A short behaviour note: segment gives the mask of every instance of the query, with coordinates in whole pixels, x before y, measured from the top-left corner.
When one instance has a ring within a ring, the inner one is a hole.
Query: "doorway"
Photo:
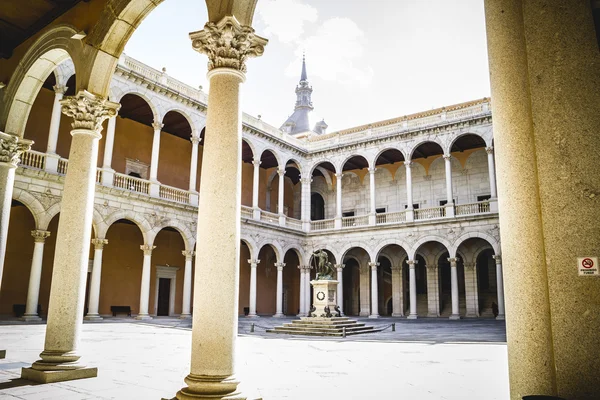
[[[159,278],[158,299],[157,312],[157,316],[168,316],[169,314],[170,293],[171,279],[167,278]]]
[[[154,304],[154,315],[159,316],[175,316],[175,306],[176,282],[177,272],[180,267],[164,266],[156,266],[156,274]]]

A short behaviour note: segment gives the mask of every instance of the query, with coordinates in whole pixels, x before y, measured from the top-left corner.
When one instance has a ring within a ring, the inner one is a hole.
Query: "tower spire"
[[[301,75],[300,82],[305,81],[307,81],[306,65],[305,60],[305,54],[303,51],[302,69]]]

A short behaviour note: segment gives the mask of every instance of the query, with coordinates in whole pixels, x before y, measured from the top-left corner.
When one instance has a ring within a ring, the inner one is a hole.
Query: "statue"
[[[334,280],[333,275],[335,271],[334,267],[328,260],[328,254],[323,250],[319,250],[313,253],[313,260],[315,264],[317,273],[316,280]]]

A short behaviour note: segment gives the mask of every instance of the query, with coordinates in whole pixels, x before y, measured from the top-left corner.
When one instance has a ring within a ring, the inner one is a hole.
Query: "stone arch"
[[[66,85],[68,81],[75,73],[75,67],[72,59],[68,58],[56,67],[54,71],[55,78],[57,85]]]
[[[369,261],[373,261],[376,254],[366,243],[362,242],[354,242],[350,244],[343,248],[343,251],[341,251],[341,255],[340,260],[341,260],[345,259],[347,255],[348,257],[348,252],[355,248],[357,248],[361,249],[366,253],[369,258]]]
[[[153,243],[156,237],[160,231],[166,228],[172,228],[178,231],[182,237],[183,241],[185,245],[185,250],[189,251],[193,250],[193,246],[194,242],[193,238],[193,234],[186,225],[183,221],[171,219],[162,224],[155,226],[153,230],[148,234],[148,242]]]
[[[373,161],[369,159],[367,154],[352,153],[352,154],[344,158],[339,164],[334,167],[336,167],[336,171],[343,171],[343,169],[346,163],[350,160],[355,157],[359,157],[362,158],[367,161],[368,167],[366,168],[370,168],[374,166],[375,165],[370,162]]]
[[[263,247],[268,246],[272,248],[275,254],[276,258],[276,262],[281,263],[279,262],[283,262],[283,257],[285,253],[283,253],[281,247],[275,242],[271,242],[266,241],[259,243],[257,246],[257,252],[256,254],[260,253],[260,251]]]
[[[371,161],[370,159],[370,165],[371,165],[375,166],[377,161],[381,155],[390,150],[396,150],[400,152],[404,158],[405,161],[407,158],[407,154],[406,154],[404,149],[399,145],[396,146],[388,146],[383,148],[375,154],[375,155]]]
[[[147,96],[145,92],[136,87],[128,87],[127,89],[111,94],[110,98],[112,102],[119,103],[127,95],[134,95],[139,97],[143,99],[148,105],[152,111],[153,117],[154,122],[161,121],[163,116],[160,115],[158,108],[153,102],[151,98]]]
[[[257,151],[257,149],[250,137],[244,136],[242,137],[242,141],[246,143],[252,152],[253,158],[256,157]]]
[[[413,160],[415,151],[416,150],[422,145],[428,143],[433,143],[437,144],[441,148],[443,153],[445,151],[445,147],[442,141],[437,137],[429,137],[427,138],[422,140],[414,143],[413,145],[408,148],[407,153],[409,156],[408,160]]]
[[[444,246],[449,253],[452,248],[451,244],[444,238],[439,236],[433,235],[429,235],[419,239],[416,243],[411,246],[409,250],[407,250],[410,259],[414,260],[417,254],[417,250],[424,244],[428,242],[437,242]]]
[[[245,237],[241,237],[241,241],[245,243],[249,250],[251,260],[252,259],[256,259],[258,256],[258,251],[256,244],[249,238]]]
[[[294,251],[298,258],[300,265],[304,265],[304,259],[303,252],[297,247],[293,245],[290,245],[283,248],[282,253],[284,256],[284,258],[286,253],[291,250]]]
[[[408,253],[407,246],[405,246],[399,243],[397,239],[390,238],[385,240],[378,245],[378,248],[375,253],[376,255],[375,259],[377,259],[381,256],[383,255],[383,251],[389,246],[395,245],[399,247],[404,251],[407,257]]]
[[[160,120],[158,120],[162,123],[163,122],[166,115],[170,112],[174,112],[179,114],[185,119],[186,119],[190,127],[191,131],[191,136],[198,136],[199,134],[196,130],[196,126],[193,122],[192,118],[187,112],[180,108],[174,105],[171,105],[171,106],[164,110],[160,113]]]
[[[295,165],[295,166],[299,171],[301,175],[302,173],[302,165],[296,158],[290,157],[285,161],[284,167],[287,167],[290,163],[294,163],[291,165]]]
[[[487,146],[487,142],[485,137],[478,132],[474,131],[470,131],[466,132],[463,132],[453,137],[452,138],[449,142],[447,147],[443,147],[445,155],[446,154],[450,154],[451,150],[454,145],[460,138],[471,135],[481,138],[484,143],[484,146]]]
[[[23,137],[31,108],[43,83],[59,64],[70,58],[78,72],[82,49],[81,41],[70,39],[77,31],[69,25],[58,25],[45,32],[34,42],[29,50],[19,62],[19,66],[12,75],[4,96],[5,100],[3,112],[0,116],[0,130],[12,134]]]
[[[282,166],[282,163],[280,154],[273,148],[269,147],[266,147],[260,150],[260,156],[261,160],[265,152],[269,152],[272,153],[276,160],[278,165],[278,168]]]
[[[448,248],[450,256],[452,257],[456,256],[457,249],[467,240],[473,238],[479,238],[484,240],[488,242],[493,250],[494,254],[500,254],[500,245],[498,241],[492,236],[486,233],[482,232],[470,232],[462,235],[456,239],[452,245]]]
[[[35,223],[36,229],[46,230],[51,219],[52,218],[48,219],[45,217],[47,213],[44,209],[43,205],[32,195],[28,192],[19,188],[15,188],[13,192],[12,198],[18,201],[24,205],[28,209],[32,215]]]
[[[150,236],[153,229],[149,222],[144,218],[139,216],[139,214],[134,212],[131,210],[120,210],[109,215],[103,220],[102,225],[102,230],[98,233],[97,237],[106,237],[106,233],[113,224],[119,220],[124,219],[128,220],[136,224],[139,228],[141,232],[142,236],[144,240],[144,244],[153,244],[149,239],[154,239],[154,236]]]

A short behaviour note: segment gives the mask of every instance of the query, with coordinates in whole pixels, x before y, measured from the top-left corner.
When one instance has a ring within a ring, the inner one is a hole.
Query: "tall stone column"
[[[299,292],[300,290],[299,299],[299,312],[298,317],[301,317],[306,316],[306,309],[305,305],[306,301],[305,297],[306,293],[305,286],[305,269],[303,265],[299,265],[298,268],[300,272],[300,285]]]
[[[33,142],[15,136],[0,132],[0,285],[1,287],[4,262],[6,250],[8,230],[14,185],[15,171],[19,162],[22,153],[29,150]]]
[[[276,300],[276,312],[274,316],[278,318],[284,317],[283,310],[283,270],[286,264],[284,263],[275,263],[275,267],[277,268],[277,277]]]
[[[153,139],[151,160],[150,169],[150,180],[154,182],[158,181],[157,177],[160,149],[160,141],[161,131],[164,126],[161,122],[155,121],[152,125],[154,132]]]
[[[496,319],[501,320],[505,320],[505,313],[504,290],[503,277],[502,264],[502,260],[501,255],[494,255],[493,257],[495,261],[496,267],[497,292],[498,310],[498,314]]]
[[[336,229],[342,228],[342,183],[343,173],[335,173],[336,181],[336,211],[334,225]]]
[[[447,258],[451,266],[451,291],[452,309],[452,313],[449,319],[454,320],[460,319],[459,300],[459,292],[458,281],[457,264],[458,258]]]
[[[157,247],[149,244],[145,244],[140,246],[140,248],[143,252],[144,256],[143,260],[143,264],[141,282],[140,299],[140,303],[138,315],[135,319],[142,320],[152,319],[149,314],[150,281],[151,277],[151,261],[152,251]]]
[[[479,317],[479,304],[478,293],[477,272],[475,263],[467,263],[463,263],[464,268],[465,282],[466,313],[466,318],[474,318]]]
[[[378,307],[379,304],[378,299],[378,279],[377,268],[380,263],[374,262],[367,263],[371,269],[371,312],[368,318],[379,318]]]
[[[406,261],[409,266],[409,292],[410,302],[409,307],[410,307],[408,319],[417,319],[417,304],[416,281],[416,273],[415,269],[417,264],[418,264],[418,260],[408,260]]]
[[[114,139],[116,127],[116,116],[108,119],[107,127],[107,131],[105,139],[105,146],[102,171],[101,182],[104,186],[112,187],[113,185],[115,171],[112,167],[112,159],[114,143]]]
[[[426,265],[427,281],[427,289],[428,311],[428,317],[439,317],[440,313],[439,272],[438,265],[432,264]]]
[[[45,170],[53,173],[57,173],[59,156],[56,152],[57,145],[60,126],[61,114],[61,106],[60,102],[63,98],[64,94],[67,90],[66,86],[56,85],[53,87],[55,94],[52,110],[49,130],[47,147],[46,154],[47,152]]]
[[[494,158],[494,151],[493,147],[486,147],[485,150],[486,150],[488,163],[489,179],[491,198],[497,198],[496,182],[496,178]]]
[[[281,226],[285,226],[286,218],[284,214],[284,184],[285,168],[278,168],[277,172],[279,176],[278,199],[278,205],[279,223]]]
[[[96,238],[98,239],[92,239],[91,242],[94,246],[94,254],[93,267],[91,277],[88,306],[88,312],[85,318],[87,320],[102,320],[99,314],[99,301],[101,281],[102,259],[104,246],[109,243],[107,239]]]
[[[370,225],[376,225],[376,205],[375,174],[377,168],[373,167],[369,169],[370,195],[369,197],[370,201],[369,224]]]
[[[45,239],[50,236],[50,232],[41,230],[33,230],[31,233],[35,242],[29,281],[25,314],[21,319],[25,321],[37,321],[41,320],[37,312],[42,269],[43,255]]]
[[[391,267],[392,275],[392,316],[397,317],[404,317],[404,306],[403,302],[404,298],[403,293],[402,265],[394,265]]]
[[[259,185],[260,177],[259,179],[260,167],[261,162],[260,159],[255,158],[252,163],[254,168],[253,171],[253,187],[252,198],[253,218],[260,221],[260,211],[258,203],[259,199]]]
[[[248,57],[261,55],[268,40],[255,35],[251,26],[241,26],[234,17],[226,16],[216,24],[212,22],[206,24],[204,30],[189,34],[194,49],[209,56],[208,77],[210,84],[203,163],[203,170],[211,172],[203,175],[200,196],[200,210],[207,210],[198,214],[198,232],[196,264],[203,267],[197,269],[195,285],[191,364],[190,374],[184,379],[188,386],[177,392],[177,399],[241,397],[237,390],[238,382],[234,376],[235,353],[238,319],[241,183],[241,127],[240,86],[245,80],[245,62]],[[202,232],[211,229],[211,235],[205,237]]]
[[[447,202],[445,207],[446,217],[454,217],[454,201],[453,197],[452,174],[452,163],[451,165],[452,156],[449,154],[444,154],[443,156],[445,163],[445,172],[446,188],[446,192]]]
[[[301,180],[302,189],[301,194],[301,218],[303,225],[303,229],[306,233],[310,231],[311,213],[311,186],[312,180],[309,176],[308,178],[303,177]]]
[[[305,286],[304,284],[305,292],[305,310],[307,315],[312,305],[311,288],[310,280],[311,282],[311,271],[312,267],[310,265],[306,265],[305,268]]]
[[[414,219],[413,199],[412,182],[412,161],[408,160],[404,162],[406,170],[406,184],[407,206],[406,221],[413,221]]]
[[[260,261],[259,259],[251,260],[253,259],[248,259],[248,263],[250,264],[251,270],[250,278],[249,301],[249,312],[248,317],[258,317],[256,310],[257,296],[257,268]]]
[[[338,281],[337,290],[337,304],[339,308],[342,315],[344,315],[343,310],[344,310],[343,305],[343,299],[344,301],[343,292],[343,269],[345,266],[345,264],[336,264],[335,267],[337,272],[337,276],[336,276]]]
[[[192,259],[195,253],[194,251],[190,250],[183,250],[182,254],[185,258],[184,280],[183,287],[183,297],[182,312],[180,316],[181,319],[187,319],[191,318],[191,302],[192,272]]]
[[[197,180],[198,156],[198,149],[200,141],[200,137],[193,136],[190,138],[192,145],[192,149],[190,167],[190,172],[189,191],[196,192]]]
[[[58,228],[44,350],[40,355],[41,360],[35,362],[31,368],[22,369],[22,378],[39,382],[62,381],[97,376],[97,368],[87,368],[79,362],[80,356],[77,351],[82,323],[91,233],[98,147],[103,120],[115,116],[120,105],[108,101],[86,91],[81,91],[75,96],[66,98],[61,101],[63,113],[73,118],[71,148],[69,158],[69,168],[65,178],[61,208],[61,216]]]

